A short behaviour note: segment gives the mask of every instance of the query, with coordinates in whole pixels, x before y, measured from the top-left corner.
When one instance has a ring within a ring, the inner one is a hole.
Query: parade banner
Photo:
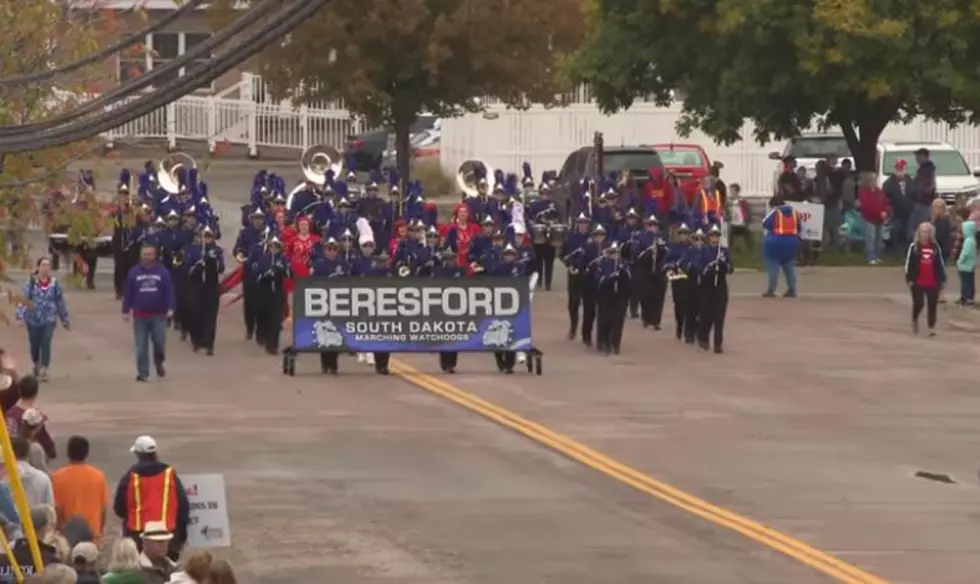
[[[824,204],[805,202],[788,202],[800,215],[800,220],[799,235],[802,240],[818,242],[822,241],[823,236],[824,218]]]
[[[333,352],[473,352],[527,350],[531,345],[531,306],[529,278],[480,278],[468,279],[429,277],[423,278],[312,278],[299,279],[293,298],[293,347],[294,351]]]

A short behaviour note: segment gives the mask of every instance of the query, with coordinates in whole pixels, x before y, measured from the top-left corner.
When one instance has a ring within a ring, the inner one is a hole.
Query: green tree
[[[788,138],[814,123],[823,128],[840,126],[860,171],[874,171],[875,147],[882,132],[889,123],[920,116],[953,124],[976,123],[980,105],[980,8],[974,0],[754,0],[602,0],[594,6],[596,24],[584,46],[568,64],[573,80],[590,84],[601,109],[610,112],[629,107],[635,97],[649,94],[665,105],[677,94],[684,111],[678,130],[686,134],[696,127],[726,145],[739,140],[744,119],[754,121],[756,141]]]
[[[558,76],[560,58],[577,48],[585,27],[579,0],[443,0],[334,0],[310,21],[291,33],[284,42],[265,51],[259,58],[260,71],[278,98],[291,98],[298,103],[341,100],[351,112],[373,124],[395,128],[398,174],[408,178],[410,161],[409,128],[422,110],[447,117],[480,108],[471,98],[489,95],[512,107],[525,107],[530,103],[554,104],[565,87]],[[234,0],[221,0],[213,4],[217,21],[228,20]]]
[[[76,3],[65,0],[0,0],[0,11],[4,21],[0,31],[0,76],[23,75],[55,68],[95,53],[118,34],[120,27],[116,12],[102,9],[99,2],[90,3],[84,13],[71,9]],[[48,150],[10,154],[0,157],[0,279],[4,279],[7,265],[18,267],[28,262],[26,246],[14,245],[23,243],[27,224],[39,221],[37,200],[65,182],[64,172],[67,165],[93,151],[93,142],[82,142]],[[0,88],[0,125],[9,126],[38,122],[70,111],[93,87],[93,82],[106,78],[108,69],[101,65],[43,81]],[[73,216],[64,220],[72,225],[76,238],[92,234],[97,222],[94,216]]]

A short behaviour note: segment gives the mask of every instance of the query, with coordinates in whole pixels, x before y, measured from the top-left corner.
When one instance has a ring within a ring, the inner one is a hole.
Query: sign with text
[[[823,239],[824,216],[824,204],[805,202],[788,202],[799,213],[800,217],[799,235],[802,240],[819,242]]]
[[[191,548],[231,547],[230,527],[224,478],[222,474],[181,474],[180,479],[189,500],[190,508],[187,545]]]
[[[298,281],[293,298],[293,348],[298,351],[371,352],[430,352],[447,351],[462,352],[526,350],[532,345],[529,278],[396,278],[379,277],[375,278],[308,278]]]

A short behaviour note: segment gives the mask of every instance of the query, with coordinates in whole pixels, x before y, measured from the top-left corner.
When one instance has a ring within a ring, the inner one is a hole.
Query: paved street
[[[128,464],[127,445],[140,432],[156,435],[166,458],[184,472],[223,472],[229,488],[234,559],[248,582],[453,583],[799,583],[835,581],[809,566],[592,469],[399,377],[380,378],[346,358],[339,378],[320,377],[315,357],[300,358],[297,378],[282,377],[278,362],[244,341],[238,306],[223,312],[218,354],[207,359],[172,341],[170,376],[138,387],[134,382],[129,334],[102,275],[99,292],[73,292],[69,299],[76,330],[56,336],[54,379],[42,394],[59,446],[74,431],[91,436],[96,459],[115,478]],[[629,322],[622,356],[604,358],[565,338],[565,295],[559,290],[535,295],[535,342],[546,353],[544,377],[498,375],[489,356],[463,355],[459,375],[438,379],[562,434],[565,444],[581,444],[685,492],[766,525],[892,583],[973,583],[980,572],[977,472],[978,426],[976,312],[944,306],[936,339],[910,335],[907,294],[899,268],[809,268],[801,270],[801,299],[760,299],[763,275],[749,272],[734,275],[724,355],[706,355],[672,340],[669,300],[664,332],[645,331]],[[438,370],[434,356],[403,356],[401,362],[431,373]],[[954,485],[914,477],[918,470],[951,475]],[[211,188],[220,209],[234,208],[235,195]],[[25,336],[11,329],[2,344],[23,351]],[[838,581],[871,582],[855,575]]]

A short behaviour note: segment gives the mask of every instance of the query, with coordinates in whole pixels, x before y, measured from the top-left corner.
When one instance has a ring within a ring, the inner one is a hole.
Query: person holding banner
[[[795,261],[800,241],[800,215],[791,205],[784,203],[773,207],[763,220],[762,225],[764,230],[763,247],[763,255],[768,277],[768,285],[763,297],[774,297],[778,281],[779,271],[782,270],[786,278],[787,290],[783,296],[789,298],[796,298],[796,286]]]
[[[311,275],[315,277],[332,278],[349,276],[351,272],[350,266],[340,257],[340,247],[338,243],[333,237],[329,237],[323,245],[323,254],[314,261]],[[322,351],[320,355],[321,369],[323,373],[337,375],[339,367],[339,353],[331,351]],[[380,374],[380,369],[387,369],[387,360],[382,364],[379,354],[375,353],[375,366]]]
[[[512,244],[507,243],[500,252],[500,261],[494,262],[493,266],[488,269],[488,273],[491,277],[504,278],[518,278],[526,275],[527,264],[518,261],[518,252]],[[517,353],[513,351],[496,351],[494,355],[498,369],[506,374],[512,374],[517,360]]]

